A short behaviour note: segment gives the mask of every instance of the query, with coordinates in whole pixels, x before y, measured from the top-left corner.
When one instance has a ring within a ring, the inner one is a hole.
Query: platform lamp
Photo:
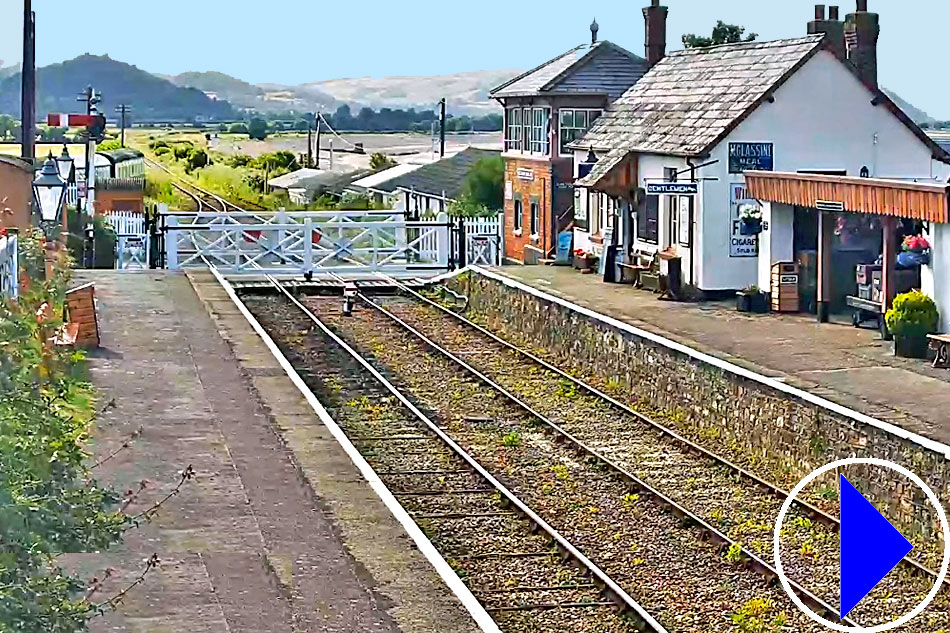
[[[61,155],[56,158],[56,163],[60,177],[68,184],[73,181],[73,174],[74,160],[69,154],[67,145],[64,143]]]
[[[52,275],[53,265],[55,261],[56,244],[53,238],[56,227],[61,220],[67,185],[66,181],[61,177],[57,163],[51,152],[36,177],[33,183],[34,204],[40,216],[40,226],[46,239],[46,275],[48,280]]]

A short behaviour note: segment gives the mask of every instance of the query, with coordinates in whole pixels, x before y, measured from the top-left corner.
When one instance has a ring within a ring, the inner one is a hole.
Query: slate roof
[[[823,34],[818,34],[800,38],[725,45],[672,52],[659,62],[598,118],[586,135],[570,145],[575,148],[595,147],[604,150],[617,150],[690,156],[700,155],[712,147],[748,115],[756,106],[822,47]],[[599,163],[585,181],[590,181],[603,169]]]
[[[375,189],[394,191],[401,189],[409,190],[434,196],[442,196],[443,192],[447,199],[456,200],[460,197],[465,178],[475,163],[484,158],[499,157],[502,153],[497,150],[489,150],[474,148],[468,148],[455,155],[420,167],[412,172],[398,176],[391,180],[376,185]]]
[[[560,93],[605,94],[612,100],[618,97],[647,72],[647,61],[608,41],[600,41],[592,44],[581,45],[493,89],[490,93],[491,98],[498,99]]]

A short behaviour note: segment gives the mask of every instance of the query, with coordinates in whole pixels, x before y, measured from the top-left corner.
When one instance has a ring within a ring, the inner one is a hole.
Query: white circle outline
[[[917,475],[900,465],[886,460],[875,458],[855,458],[839,460],[818,468],[799,482],[788,495],[777,518],[773,538],[773,552],[775,567],[782,586],[793,602],[800,609],[811,619],[833,630],[848,633],[855,631],[866,633],[882,633],[907,623],[922,613],[941,589],[950,567],[950,525],[943,507],[935,493]],[[944,542],[944,553],[940,571],[931,591],[913,610],[892,622],[867,628],[846,626],[826,620],[808,607],[793,591],[783,569],[780,554],[781,527],[794,499],[803,491],[805,487],[821,475],[835,468],[862,464],[874,465],[894,470],[910,479],[924,491],[932,505],[936,508],[942,527]]]

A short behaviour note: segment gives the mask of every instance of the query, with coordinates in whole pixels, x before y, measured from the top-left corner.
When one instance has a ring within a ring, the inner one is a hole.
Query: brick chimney
[[[668,7],[659,5],[660,0],[651,0],[650,6],[644,8],[643,13],[645,21],[645,50],[648,67],[652,67],[666,56],[666,27],[668,12]]]
[[[825,34],[825,39],[831,47],[834,53],[842,59],[846,59],[846,53],[844,35],[844,23],[839,20],[839,8],[836,6],[830,6],[828,17],[825,17],[825,5],[815,5],[815,19],[807,24],[807,34],[817,34],[821,33]]]
[[[877,88],[877,46],[880,30],[879,15],[868,11],[868,0],[857,0],[857,11],[846,16],[844,28],[847,58],[856,68],[860,77],[869,84]]]

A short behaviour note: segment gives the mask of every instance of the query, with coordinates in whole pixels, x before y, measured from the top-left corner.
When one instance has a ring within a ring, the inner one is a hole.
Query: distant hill
[[[21,64],[19,63],[13,65],[7,66],[3,66],[3,60],[0,60],[0,79],[8,77],[16,73],[20,72]]]
[[[220,72],[209,72],[188,72],[175,76],[162,76],[178,86],[195,88],[202,91],[211,98],[226,100],[236,107],[243,109],[252,109],[263,112],[273,112],[290,110],[307,111],[330,110],[339,105],[333,97],[318,91],[304,91],[300,94],[292,87],[270,84],[254,85]]]
[[[50,112],[76,112],[79,107],[75,97],[90,84],[104,95],[99,109],[110,118],[114,117],[114,107],[121,103],[131,104],[133,109],[132,118],[136,121],[157,121],[232,120],[237,116],[228,101],[211,99],[201,90],[179,86],[136,67],[104,56],[96,56],[87,54],[65,62],[40,68],[37,72],[37,114],[40,121]],[[21,75],[18,71],[0,81],[0,112],[19,117]]]
[[[447,107],[452,112],[458,114],[482,115],[500,111],[498,104],[489,100],[488,91],[521,72],[514,70],[495,70],[491,71],[478,71],[439,76],[399,76],[378,78],[368,77],[313,82],[296,86],[297,91],[317,90],[327,93],[340,102],[364,105],[377,109],[383,107],[397,108],[418,107],[432,107],[444,96],[447,100]]]
[[[925,112],[912,105],[893,92],[887,89],[882,87],[882,91],[896,103],[904,112],[904,113],[919,125],[924,123],[933,124],[936,120]]]

